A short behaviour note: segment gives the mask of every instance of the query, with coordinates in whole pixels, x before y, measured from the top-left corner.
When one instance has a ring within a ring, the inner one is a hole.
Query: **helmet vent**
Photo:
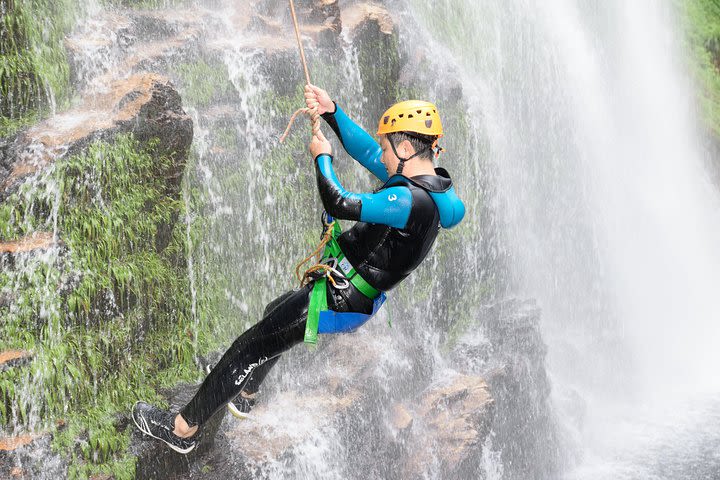
[[[424,135],[431,137],[443,137],[443,132],[442,123],[438,113],[440,111],[437,106],[429,102],[417,100],[409,100],[396,103],[390,107],[379,117],[377,135],[383,135],[396,132],[410,132],[411,134]]]

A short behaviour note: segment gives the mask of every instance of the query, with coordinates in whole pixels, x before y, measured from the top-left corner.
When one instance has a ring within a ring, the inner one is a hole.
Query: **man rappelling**
[[[318,128],[309,145],[315,166],[318,190],[328,218],[324,250],[321,261],[306,272],[304,286],[279,297],[267,306],[262,320],[238,337],[210,372],[191,401],[178,412],[170,412],[139,401],[133,409],[133,419],[141,431],[164,442],[179,453],[188,453],[195,447],[198,430],[217,412],[227,405],[238,414],[249,412],[252,398],[270,369],[285,351],[304,341],[314,343],[318,334],[349,333],[371,318],[385,299],[385,294],[399,284],[425,259],[441,227],[450,228],[458,224],[464,216],[464,205],[455,192],[449,175],[443,168],[434,168],[433,159],[441,150],[436,143],[444,134],[436,106],[428,102],[411,100],[394,104],[380,118],[378,127],[379,143],[350,119],[323,89],[308,84],[304,90],[308,108],[315,109],[331,127],[347,152],[384,184],[371,193],[353,193],[343,188],[334,171],[331,144]],[[357,222],[349,229],[341,233],[337,221],[332,218]]]
[[[169,412],[143,402],[136,402],[132,414],[134,422],[143,433],[163,441],[177,452],[188,453],[194,449],[199,429],[225,405],[237,416],[246,415],[263,380],[282,353],[301,342],[316,343],[318,334],[351,333],[372,317],[385,301],[385,293],[395,287],[417,267],[427,255],[441,227],[450,228],[462,221],[465,210],[453,187],[449,174],[443,169],[434,167],[433,160],[443,150],[437,145],[444,131],[436,106],[428,102],[412,100],[394,104],[380,118],[377,132],[380,144],[350,119],[325,91],[311,84],[293,1],[289,0],[306,81],[305,96],[307,107],[296,112],[281,140],[286,136],[294,118],[301,111],[311,116],[313,135],[309,147],[315,166],[318,190],[325,210],[323,239],[317,250],[321,260],[300,276],[299,269],[312,255],[300,264],[296,272],[302,285],[299,289],[286,293],[268,304],[261,320],[237,338],[207,376],[190,402],[177,412]],[[348,153],[384,184],[372,193],[353,193],[343,188],[334,171],[331,145],[320,129],[320,116],[329,124]],[[356,221],[349,230],[342,232],[336,219]]]

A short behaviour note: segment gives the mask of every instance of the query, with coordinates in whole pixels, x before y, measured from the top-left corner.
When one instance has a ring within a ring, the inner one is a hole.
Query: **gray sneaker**
[[[255,404],[255,399],[251,397],[246,397],[241,393],[231,401],[227,405],[230,412],[237,418],[242,419],[246,419],[250,418],[249,412]]]
[[[132,418],[138,429],[147,435],[165,442],[172,449],[182,454],[186,454],[193,450],[195,446],[195,440],[194,436],[190,438],[183,438],[178,436],[173,433],[174,427],[174,422],[176,414],[171,413],[144,402],[137,402],[133,407],[132,414]]]

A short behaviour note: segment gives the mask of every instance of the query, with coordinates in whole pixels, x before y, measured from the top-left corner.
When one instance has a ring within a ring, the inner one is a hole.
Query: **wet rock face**
[[[70,66],[71,81],[82,88],[100,88],[118,78],[118,71],[123,75],[145,72],[164,72],[175,62],[196,58],[205,33],[216,28],[221,21],[219,17],[211,15],[211,11],[200,7],[192,9],[144,10],[118,10],[102,13],[95,21],[85,25],[66,40]]]
[[[322,352],[306,355],[300,346],[287,355],[288,376],[296,380],[313,371],[313,377],[294,390],[280,391],[264,398],[253,412],[254,421],[240,421],[228,417],[221,427],[222,414],[203,430],[206,438],[190,456],[178,455],[160,442],[144,437],[126,417],[120,427],[133,429],[131,450],[138,458],[137,478],[269,478],[282,465],[297,465],[317,441],[337,442],[338,464],[331,467],[349,478],[423,478],[437,468],[444,478],[474,478],[490,431],[496,431],[494,450],[502,450],[508,478],[523,478],[522,473],[546,470],[526,468],[531,464],[548,464],[539,454],[544,446],[533,440],[536,436],[517,433],[541,428],[549,418],[546,404],[549,386],[543,367],[545,351],[538,329],[539,313],[531,303],[505,302],[480,310],[477,321],[488,336],[480,341],[463,338],[451,355],[455,368],[461,373],[434,383],[432,359],[420,347],[410,356],[424,367],[413,365],[413,387],[390,399],[385,379],[376,372],[380,346],[358,335],[328,338]],[[111,21],[114,41],[99,47],[120,52],[118,72],[135,72],[127,79],[117,81],[112,70],[99,83],[103,88],[87,96],[84,106],[48,121],[30,131],[14,144],[0,145],[0,184],[14,174],[9,190],[47,164],[42,152],[51,149],[64,155],[81,149],[92,140],[131,131],[140,139],[160,138],[163,151],[179,153],[171,170],[163,173],[170,189],[176,189],[192,137],[192,125],[172,84],[164,76],[142,72],[148,69],[165,70],[181,51],[185,61],[195,61],[200,40],[208,32],[198,31],[204,11],[194,18],[186,13],[155,12],[129,15]],[[365,95],[370,100],[365,115],[374,121],[397,97],[399,65],[396,24],[388,10],[371,2],[341,4],[336,0],[297,0],[306,45],[332,49],[340,44],[339,30],[344,29],[358,54]],[[304,80],[292,29],[288,29],[286,1],[237,2],[230,22],[244,25],[253,36],[236,48],[248,57],[274,94],[291,97]],[[238,105],[212,105],[199,114],[216,118],[218,123],[228,124]],[[196,388],[182,387],[168,394],[171,403],[180,407]],[[218,41],[201,46],[219,57],[226,44]],[[82,45],[77,44],[75,59],[83,58]],[[388,86],[378,96],[377,84]],[[278,116],[281,130],[287,119]],[[304,416],[312,417],[305,430]],[[448,93],[461,98],[461,90]]]
[[[159,152],[169,155],[175,160],[171,169],[158,173],[167,179],[169,192],[177,192],[192,138],[192,120],[183,111],[180,96],[167,78],[154,74],[137,74],[127,79],[116,81],[109,86],[108,92],[87,97],[83,104],[72,110],[49,119],[32,128],[20,136],[13,146],[15,159],[5,178],[0,178],[0,195],[6,196],[17,188],[25,178],[38,172],[61,156],[72,155],[81,152],[92,142],[98,140],[110,140],[119,134],[132,133],[141,143],[157,139]]]
[[[195,449],[186,455],[179,454],[171,449],[164,443],[145,435],[136,428],[130,417],[123,417],[122,425],[132,429],[130,452],[137,457],[136,480],[152,480],[162,478],[188,478],[188,475],[207,463],[212,457],[218,430],[227,411],[223,409],[205,424],[200,432]],[[181,385],[165,393],[168,400],[170,411],[177,411],[191,399],[199,385]]]
[[[67,465],[61,456],[52,452],[51,445],[51,439],[50,435],[36,436],[26,436],[7,438],[0,438],[0,478],[9,480],[18,479],[53,478],[65,478],[67,474]]]
[[[425,472],[431,471],[432,467],[431,462],[435,457],[439,462],[445,478],[468,478],[469,473],[479,471],[484,441],[488,437],[494,413],[494,404],[488,385],[481,377],[460,375],[442,384],[434,386],[427,391],[415,409],[416,416],[412,417],[413,423],[420,422],[426,427],[410,442],[405,441],[405,446],[408,450],[409,458],[406,464],[406,478],[422,478]]]
[[[300,18],[311,23],[316,23],[321,25],[323,29],[328,29],[336,33],[340,33],[342,29],[341,11],[338,0],[306,0],[298,2],[298,6],[305,10],[304,14]]]
[[[427,378],[427,387],[401,400],[387,398],[382,378],[376,371],[381,345],[353,335],[323,337],[322,352],[308,352],[300,347],[289,352],[282,361],[291,366],[288,375],[301,381],[311,371],[308,388],[286,389],[267,386],[276,393],[261,391],[258,404],[251,413],[252,420],[238,420],[228,415],[219,433],[213,453],[198,459],[192,468],[209,470],[200,478],[213,479],[236,478],[243,479],[272,478],[285,475],[294,477],[314,448],[330,449],[320,454],[325,462],[335,462],[329,468],[349,479],[372,478],[423,478],[435,468],[445,478],[470,478],[467,472],[477,472],[494,413],[493,402],[488,385],[480,376],[458,375],[435,382]]]
[[[8,177],[12,168],[12,164],[14,160],[11,154],[11,143],[8,139],[4,138],[0,138],[0,180]]]
[[[66,477],[67,467],[67,461],[60,455],[52,451],[51,444],[52,438],[46,431],[31,433],[17,433],[6,436],[5,432],[0,433],[0,479],[58,478]],[[21,368],[32,360],[33,356],[31,352],[19,350],[0,351],[0,373],[10,369]],[[6,403],[5,408],[9,411],[10,406]],[[0,307],[3,302],[0,298]],[[7,401],[1,397],[2,401]]]
[[[360,73],[364,88],[364,94],[370,101],[368,107],[371,118],[379,118],[386,109],[398,100],[397,88],[400,75],[400,62],[397,29],[393,17],[386,8],[374,3],[355,3],[343,9],[342,14],[343,25],[357,50]],[[385,89],[376,89],[377,85],[385,86]]]
[[[218,437],[217,433],[225,415],[225,410],[221,410],[201,431],[196,448],[189,454],[183,455],[173,451],[163,443],[141,433],[136,427],[128,413],[116,416],[116,427],[120,432],[130,429],[131,435],[129,452],[137,458],[136,479],[141,480],[174,479],[184,479],[194,475],[201,475],[203,467],[214,462],[218,449],[223,452],[223,447],[227,447],[227,443],[222,436]],[[68,465],[62,455],[54,452],[51,447],[51,435],[45,434],[22,435],[11,437],[0,437],[0,478],[66,478]],[[171,390],[164,392],[171,410],[175,411],[188,402],[198,387],[197,385],[181,385]],[[4,352],[6,356],[27,352]]]
[[[481,309],[477,315],[481,328],[463,335],[451,354],[457,365],[464,365],[467,371],[482,373],[487,379],[495,401],[495,411],[491,426],[494,433],[493,444],[494,450],[501,451],[505,479],[536,479],[552,478],[558,467],[556,463],[558,445],[556,426],[549,403],[550,385],[545,366],[547,348],[543,342],[539,326],[540,312],[534,301],[507,300]]]
[[[51,248],[56,245],[55,238],[51,232],[36,232],[36,233],[20,239],[7,242],[0,242],[0,261],[5,260],[5,256],[9,256],[8,260],[15,255]]]
[[[16,367],[23,364],[28,363],[32,359],[32,355],[30,352],[19,350],[8,350],[0,352],[0,371],[10,368]]]
[[[193,135],[192,119],[183,110],[180,96],[168,79],[157,74],[145,73],[109,83],[104,92],[86,96],[83,103],[74,109],[50,118],[31,128],[0,147],[0,202],[5,201],[27,181],[31,180],[58,159],[84,152],[90,144],[98,140],[110,142],[119,135],[131,133],[141,144],[155,143],[155,152],[171,159],[167,167],[153,173],[164,180],[165,194],[172,197],[179,197],[180,185]],[[0,267],[10,269],[25,257],[57,247],[63,247],[63,240],[51,232],[38,232],[22,238],[0,239]],[[156,250],[161,251],[168,245],[175,219],[170,219],[168,224],[159,226],[156,241]]]

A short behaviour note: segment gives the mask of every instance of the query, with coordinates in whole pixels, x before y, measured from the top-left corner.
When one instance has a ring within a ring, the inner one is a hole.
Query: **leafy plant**
[[[108,471],[118,478],[133,478],[134,460],[127,457],[128,433],[118,428],[116,412],[127,412],[138,398],[161,401],[155,392],[159,387],[197,379],[186,268],[184,228],[172,228],[185,207],[181,201],[168,195],[163,174],[173,161],[153,144],[141,145],[130,136],[121,136],[111,143],[97,142],[90,145],[86,153],[59,160],[55,166],[7,200],[0,209],[0,234],[9,238],[38,231],[54,231],[62,243],[45,254],[18,257],[13,269],[0,273],[0,292],[14,296],[10,306],[0,309],[0,349],[18,348],[34,352],[32,363],[0,373],[0,426],[54,432],[53,448],[71,457],[70,477],[81,478]],[[170,239],[158,240],[169,229],[172,233]]]
[[[70,0],[16,0],[0,2],[0,77],[0,137],[8,136],[35,120],[37,116],[67,102],[70,95],[69,70],[63,38],[70,31],[81,12],[78,2]]]

